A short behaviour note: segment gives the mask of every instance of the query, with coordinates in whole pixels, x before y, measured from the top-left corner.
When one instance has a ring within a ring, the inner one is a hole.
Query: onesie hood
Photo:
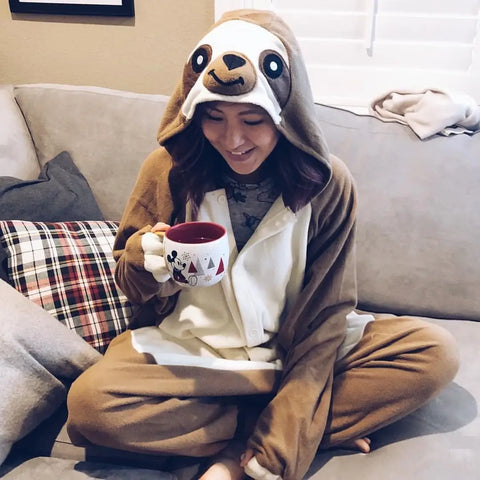
[[[168,148],[179,136],[184,142],[186,137],[177,135],[185,131],[192,121],[197,106],[204,102],[221,101],[256,104],[268,112],[277,128],[291,144],[320,161],[329,172],[328,150],[317,121],[311,88],[300,48],[291,30],[279,16],[271,11],[242,9],[227,12],[210,29],[194,48],[185,64],[182,77],[169,101],[158,132],[158,142]]]

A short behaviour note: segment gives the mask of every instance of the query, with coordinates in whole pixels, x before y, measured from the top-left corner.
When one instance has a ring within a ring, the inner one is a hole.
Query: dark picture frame
[[[95,3],[86,2],[82,0],[65,0],[65,3],[59,3],[55,1],[50,1],[46,0],[38,1],[9,0],[10,9],[12,13],[31,13],[46,14],[91,15],[114,16],[125,16],[134,17],[134,0],[96,0]]]

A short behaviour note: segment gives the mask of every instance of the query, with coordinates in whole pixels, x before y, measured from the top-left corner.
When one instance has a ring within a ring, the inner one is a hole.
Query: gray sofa
[[[332,152],[344,160],[351,170],[358,186],[359,196],[357,257],[360,310],[422,316],[447,328],[458,340],[461,364],[456,378],[438,397],[406,418],[372,435],[373,451],[367,455],[344,450],[319,451],[306,479],[319,479],[475,480],[480,478],[480,419],[478,415],[480,396],[479,354],[480,336],[480,261],[478,250],[480,239],[480,135],[435,136],[421,142],[409,127],[325,106],[317,105],[318,118]],[[87,181],[105,220],[118,221],[141,164],[148,153],[156,147],[156,131],[168,97],[160,95],[145,95],[99,88],[53,85],[0,86],[0,176],[15,177],[24,186],[35,180],[44,166],[61,152],[67,152]],[[85,449],[72,446],[63,427],[66,413],[64,404],[40,411],[16,411],[14,400],[9,407],[18,417],[27,416],[10,454],[0,468],[0,476],[6,479],[109,479],[192,478],[199,465],[188,459],[157,458],[99,448]],[[31,322],[48,314],[2,281],[0,295],[1,305],[23,305],[18,316],[7,308],[0,309],[0,324]],[[0,372],[0,390],[7,388],[5,377]],[[9,216],[5,210],[0,214],[4,220]],[[72,346],[82,332],[77,330]],[[48,207],[41,211],[48,217]]]

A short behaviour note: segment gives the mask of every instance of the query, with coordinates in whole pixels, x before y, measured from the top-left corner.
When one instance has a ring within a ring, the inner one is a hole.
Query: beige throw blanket
[[[422,140],[435,134],[447,135],[463,133],[472,134],[480,131],[480,107],[473,98],[467,95],[438,89],[425,89],[423,90],[411,91],[403,90],[391,91],[374,99],[370,105],[370,112],[379,119],[389,122],[397,122],[408,125]]]

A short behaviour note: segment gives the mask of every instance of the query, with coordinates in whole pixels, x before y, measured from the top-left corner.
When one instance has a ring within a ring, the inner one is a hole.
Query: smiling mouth
[[[230,155],[235,156],[241,157],[239,156],[245,155],[253,151],[254,147],[251,148],[243,151],[227,151]]]
[[[215,80],[218,83],[223,86],[230,86],[238,84],[244,85],[244,80],[241,76],[236,79],[231,81],[225,82],[222,80],[216,75],[214,70],[208,71],[208,75],[212,76]]]

